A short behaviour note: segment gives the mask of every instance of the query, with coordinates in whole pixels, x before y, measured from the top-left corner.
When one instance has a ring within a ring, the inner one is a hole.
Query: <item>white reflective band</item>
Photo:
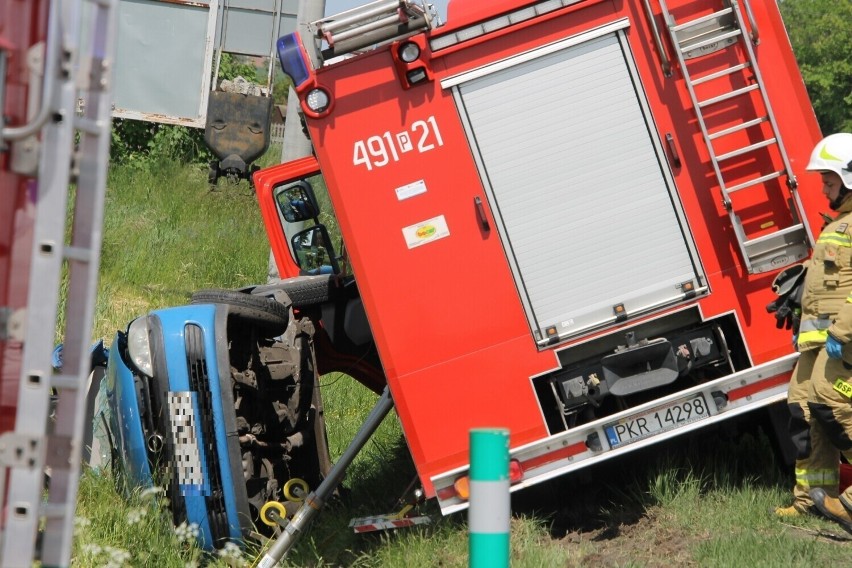
[[[485,534],[508,533],[510,529],[510,518],[511,514],[509,484],[509,480],[497,481],[476,481],[470,480],[470,503],[468,519],[470,533]]]

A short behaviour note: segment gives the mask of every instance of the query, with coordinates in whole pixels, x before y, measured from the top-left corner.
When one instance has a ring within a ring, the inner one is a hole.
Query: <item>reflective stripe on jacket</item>
[[[843,343],[852,342],[852,213],[852,198],[847,198],[838,210],[839,218],[825,226],[818,238],[812,255],[807,264],[808,270],[805,277],[801,320],[797,342],[799,350],[803,351],[823,347],[829,333]]]

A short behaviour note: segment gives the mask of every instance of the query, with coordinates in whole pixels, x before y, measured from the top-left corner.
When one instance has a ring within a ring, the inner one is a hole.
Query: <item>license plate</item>
[[[711,415],[703,395],[699,393],[688,398],[678,400],[667,405],[655,408],[640,416],[630,418],[605,426],[605,431],[611,448],[635,442],[656,434],[679,428],[685,425],[701,420]]]

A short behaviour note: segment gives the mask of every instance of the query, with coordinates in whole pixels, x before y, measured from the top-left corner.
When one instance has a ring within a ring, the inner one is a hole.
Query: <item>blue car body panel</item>
[[[120,357],[111,357],[108,364],[107,385],[107,395],[109,407],[115,410],[109,414],[110,427],[113,437],[113,442],[119,459],[123,461],[125,473],[138,485],[149,486],[153,483],[151,471],[148,460],[141,420],[139,403],[133,373]]]
[[[198,325],[203,331],[203,339],[206,357],[207,374],[211,379],[208,384],[212,403],[213,423],[215,435],[213,440],[203,431],[199,419],[194,422],[195,434],[199,449],[200,475],[186,478],[180,485],[185,497],[188,523],[198,523],[205,546],[213,545],[206,500],[211,490],[211,467],[218,467],[231,537],[237,538],[241,537],[234,487],[228,455],[227,439],[236,437],[236,432],[226,431],[216,345],[215,334],[215,307],[211,305],[193,305],[152,312],[159,317],[163,327],[165,352],[168,369],[170,391],[177,393],[192,393],[193,410],[196,416],[200,416],[202,411],[199,405],[198,392],[192,391],[187,363],[185,330],[188,323]],[[208,464],[202,447],[215,444],[219,464]],[[203,480],[200,485],[194,482],[199,477]]]
[[[240,464],[231,464],[228,442],[236,443],[237,435],[234,427],[227,428],[234,421],[226,419],[226,412],[233,414],[233,408],[224,408],[223,400],[232,401],[231,393],[222,393],[222,383],[230,388],[229,368],[223,369],[225,380],[220,379],[220,366],[217,345],[217,309],[213,304],[199,304],[153,311],[147,317],[156,318],[162,331],[162,353],[154,356],[163,357],[159,369],[165,369],[169,385],[162,384],[159,388],[167,388],[167,404],[163,407],[171,433],[174,458],[171,468],[177,479],[177,486],[184,503],[187,523],[198,526],[200,544],[209,550],[222,545],[221,536],[227,536],[239,542],[242,536],[235,483],[244,484],[243,479],[234,479],[233,471],[239,471]],[[140,403],[133,371],[123,358],[113,352],[108,365],[108,399],[112,412],[111,427],[117,452],[132,480],[143,486],[153,485],[153,477],[144,437]],[[215,538],[209,517],[218,515],[211,507],[213,494],[223,502],[227,520],[227,535],[219,531],[219,539]],[[188,346],[197,340],[198,334],[199,329],[204,358],[194,377],[188,355]],[[194,337],[187,339],[187,329],[193,329]],[[201,390],[197,377],[200,373],[204,378]],[[156,381],[163,381],[166,377],[158,376]]]

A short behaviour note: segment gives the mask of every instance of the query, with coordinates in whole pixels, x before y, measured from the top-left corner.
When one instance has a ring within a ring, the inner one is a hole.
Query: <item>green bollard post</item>
[[[510,531],[509,432],[504,429],[472,429],[470,433],[470,493],[468,521],[469,525],[469,568],[508,568],[510,551]]]

